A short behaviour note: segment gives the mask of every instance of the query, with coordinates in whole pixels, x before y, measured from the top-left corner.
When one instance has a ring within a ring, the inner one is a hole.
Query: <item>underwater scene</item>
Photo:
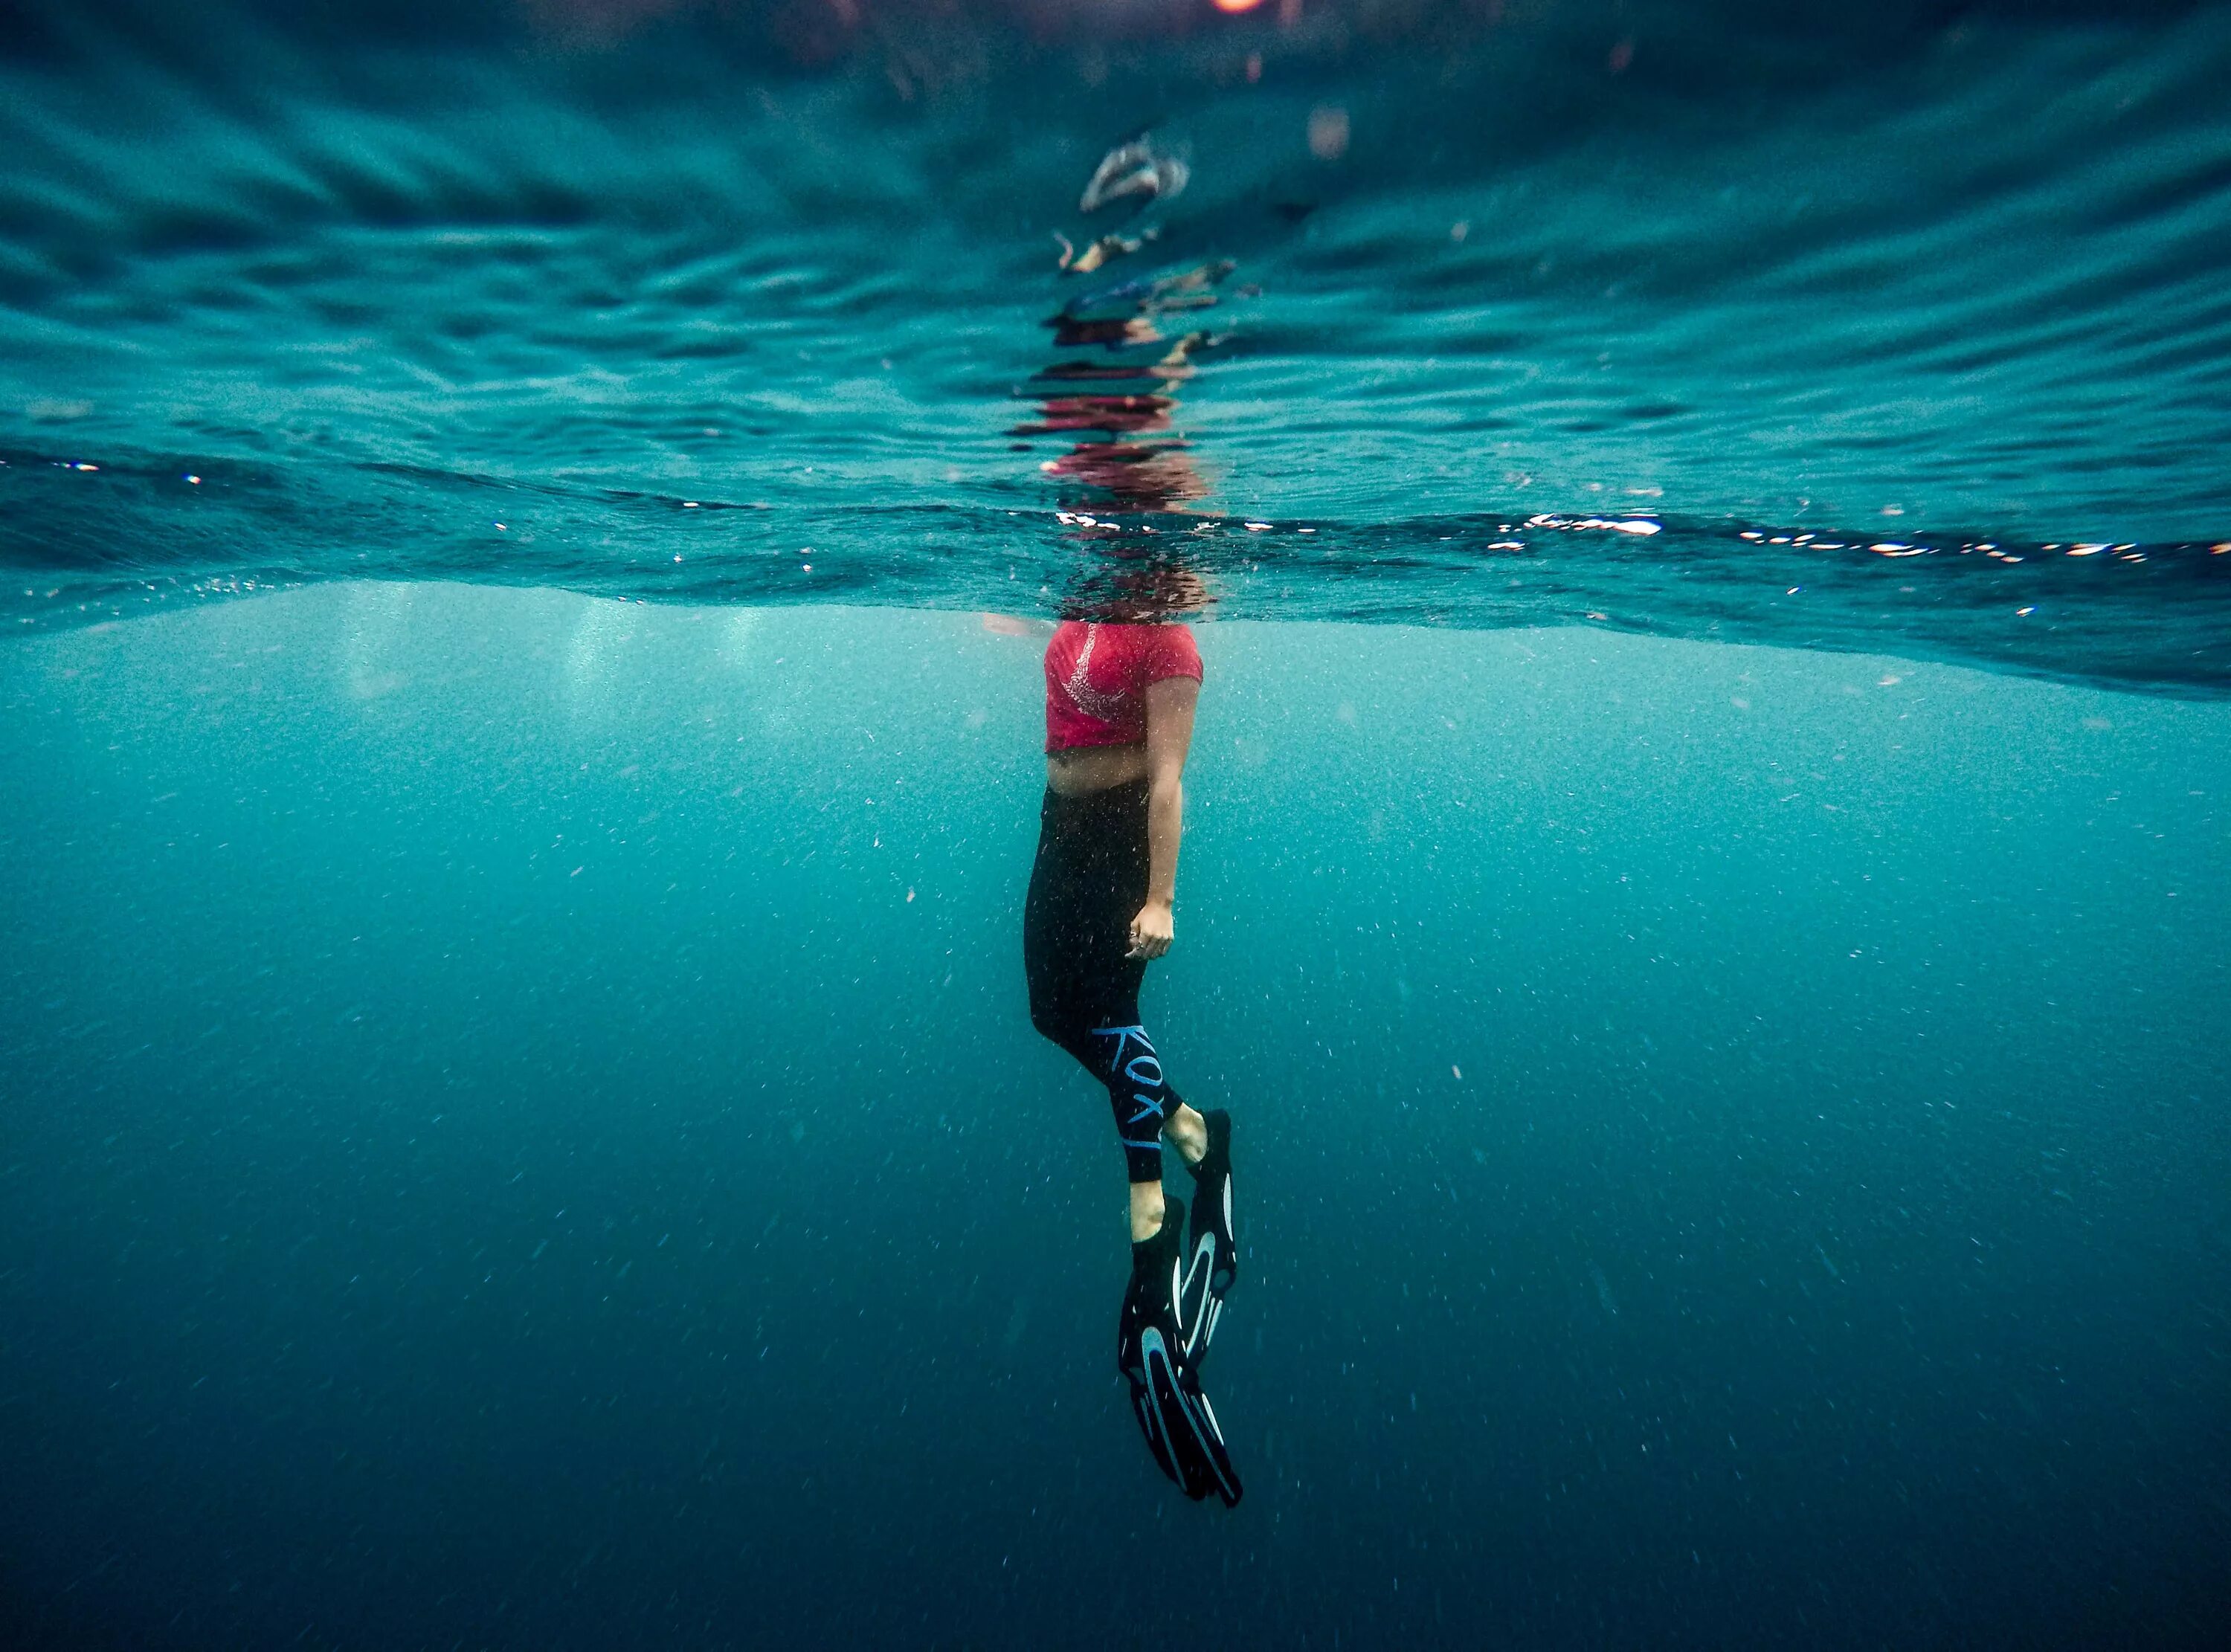
[[[2147,0],[0,0],[0,1643],[13,1648],[2216,1646],[2231,1616],[2231,5]]]

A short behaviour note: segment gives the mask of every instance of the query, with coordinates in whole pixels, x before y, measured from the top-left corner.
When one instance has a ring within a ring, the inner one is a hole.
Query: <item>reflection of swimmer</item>
[[[1041,383],[1057,383],[1073,380],[1120,381],[1152,379],[1167,385],[1191,378],[1196,371],[1188,359],[1193,350],[1208,341],[1208,334],[1193,331],[1177,339],[1161,357],[1150,363],[1115,365],[1085,360],[1058,363],[1041,370],[1035,378]],[[1143,337],[1127,339],[1123,342],[1162,342],[1161,336],[1148,330]]]
[[[1116,233],[1107,234],[1088,242],[1081,251],[1064,236],[1057,231],[1054,237],[1062,248],[1057,268],[1065,272],[1077,274],[1089,274],[1100,268],[1113,259],[1138,251],[1148,242],[1156,238],[1159,230],[1150,229],[1134,237]]]
[[[1061,347],[1096,345],[1110,346],[1160,342],[1163,339],[1149,316],[1135,316],[1101,319],[1079,319],[1064,313],[1055,317],[1048,325],[1056,329],[1056,345]]]
[[[1137,197],[1136,211],[1156,201],[1174,198],[1185,189],[1191,172],[1184,158],[1161,150],[1148,133],[1141,132],[1105,154],[1079,197],[1078,210],[1090,214],[1116,200]]]
[[[1011,429],[1015,436],[1075,433],[1080,438],[1068,454],[1043,463],[1044,473],[1083,485],[1094,494],[1066,499],[1072,505],[1148,513],[1178,509],[1206,497],[1209,492],[1173,426],[1177,390],[1199,371],[1193,358],[1219,341],[1198,327],[1169,338],[1158,325],[1161,317],[1205,308],[1217,302],[1216,288],[1234,266],[1222,260],[1127,282],[1076,300],[1049,320],[1057,348],[1099,348],[1105,358],[1073,358],[1051,364],[1033,378],[1041,393],[1038,419]]]
[[[1057,629],[1045,653],[1047,787],[1041,810],[1041,836],[1025,904],[1024,947],[1032,1024],[1106,1086],[1128,1173],[1134,1267],[1119,1325],[1119,1365],[1131,1380],[1137,1417],[1159,1463],[1195,1499],[1215,1494],[1235,1504],[1241,1492],[1196,1372],[1237,1268],[1231,1221],[1229,1116],[1194,1111],[1173,1088],[1137,1002],[1148,965],[1174,942],[1175,877],[1183,826],[1182,778],[1204,668],[1188,627],[1151,620],[1158,602],[1198,607],[1200,584],[1181,573],[1141,594],[1136,575],[1120,580],[1142,623],[1070,619]],[[1162,1189],[1164,1137],[1175,1145],[1196,1179],[1192,1244],[1183,1242],[1184,1204]]]

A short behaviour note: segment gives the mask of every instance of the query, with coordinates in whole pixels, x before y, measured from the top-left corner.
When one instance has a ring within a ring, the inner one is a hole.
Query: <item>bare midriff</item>
[[[1143,741],[1123,745],[1070,747],[1047,754],[1047,784],[1057,795],[1074,797],[1093,794],[1146,778],[1149,772],[1147,747]]]

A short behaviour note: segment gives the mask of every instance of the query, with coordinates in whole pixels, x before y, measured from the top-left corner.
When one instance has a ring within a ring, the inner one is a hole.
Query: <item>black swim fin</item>
[[[1179,1307],[1183,1203],[1168,1199],[1163,1225],[1151,1239],[1134,1243],[1134,1264],[1119,1322],[1118,1365],[1129,1382],[1135,1416],[1160,1468],[1195,1501],[1217,1494],[1227,1506],[1236,1506],[1243,1494],[1212,1406],[1200,1388],[1186,1351],[1187,1337]]]
[[[1206,1352],[1220,1319],[1225,1298],[1237,1276],[1237,1252],[1232,1218],[1232,1127],[1229,1113],[1220,1109],[1205,1112],[1208,1145],[1201,1161],[1190,1167],[1196,1182],[1191,1241],[1178,1297],[1187,1334],[1186,1358],[1195,1365]]]

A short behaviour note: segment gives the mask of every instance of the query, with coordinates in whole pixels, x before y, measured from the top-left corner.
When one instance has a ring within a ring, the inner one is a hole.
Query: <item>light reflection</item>
[[[1212,289],[1232,268],[1226,261],[1083,296],[1048,319],[1057,347],[1082,348],[1092,353],[1058,358],[1033,376],[1038,417],[1012,428],[1017,438],[1062,434],[1076,438],[1069,451],[1041,463],[1040,471],[1061,485],[1058,500],[1065,519],[1083,536],[1106,540],[1125,532],[1120,524],[1101,521],[1096,513],[1164,513],[1205,500],[1210,489],[1193,461],[1187,441],[1175,427],[1180,388],[1197,373],[1193,355],[1220,341],[1202,329],[1170,338],[1161,329],[1170,313],[1193,312],[1216,301]],[[1141,523],[1134,531],[1147,534],[1152,525]]]
[[[1031,437],[1070,437],[1068,449],[1038,466],[1057,487],[1057,519],[1090,558],[1058,603],[1065,615],[1138,623],[1196,611],[1211,599],[1198,576],[1177,566],[1172,529],[1142,519],[1180,513],[1194,515],[1211,492],[1179,427],[1180,391],[1199,374],[1198,358],[1224,343],[1224,336],[1190,322],[1217,305],[1235,264],[1218,258],[1089,287],[1072,295],[1044,323],[1057,354],[1030,379],[1037,416],[1010,428],[1024,451]],[[1119,144],[1098,164],[1078,201],[1086,214],[1118,203],[1131,205],[1131,226],[1075,239],[1057,229],[1062,278],[1070,281],[1141,251],[1159,236],[1160,225],[1139,221],[1174,197],[1190,177],[1185,163],[1147,132]]]

